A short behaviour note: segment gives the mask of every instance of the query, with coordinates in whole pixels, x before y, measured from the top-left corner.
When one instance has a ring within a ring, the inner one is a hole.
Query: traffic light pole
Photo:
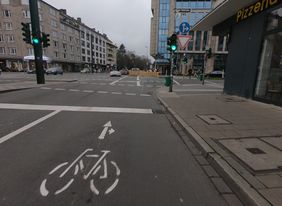
[[[40,23],[38,11],[38,0],[29,0],[30,11],[31,15],[32,33],[32,37],[35,37],[39,39],[39,43],[35,43],[33,42],[34,51],[35,61],[36,70],[37,84],[45,84],[44,70],[43,67],[43,53],[42,49],[41,38]]]
[[[174,64],[173,61],[174,56],[174,52],[171,52],[171,61],[170,74],[171,82],[169,88],[169,92],[172,92],[173,90],[173,72],[172,72]]]

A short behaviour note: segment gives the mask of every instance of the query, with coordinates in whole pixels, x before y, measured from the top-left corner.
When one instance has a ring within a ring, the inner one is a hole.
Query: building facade
[[[152,10],[153,16],[151,20],[151,54],[156,60],[156,64],[163,68],[168,66],[163,66],[165,63],[169,64],[169,53],[167,50],[167,38],[173,33],[181,34],[179,27],[183,22],[187,22],[191,27],[208,13],[212,8],[214,1],[210,0],[169,0],[152,0]],[[214,70],[224,70],[226,57],[227,55],[226,37],[222,36],[218,37],[212,37],[211,31],[190,31],[189,34],[192,38],[187,47],[183,49],[178,48],[178,70],[183,74],[187,74],[190,67],[194,70],[201,70],[204,66],[204,56],[207,48],[212,48],[213,53],[212,58],[207,61],[205,73],[208,73]],[[184,57],[188,58],[188,64],[182,61]]]
[[[236,95],[282,106],[282,0],[254,0],[242,1],[232,0],[223,2],[222,6],[216,8],[205,18],[195,25],[196,29],[201,29],[212,28],[214,35],[223,34],[229,35],[228,47],[229,53],[226,65],[226,76],[224,88],[224,92],[228,94]],[[245,15],[247,10],[249,15]]]
[[[65,9],[58,9],[43,1],[38,1],[39,14],[41,31],[50,35],[50,46],[43,49],[43,55],[49,60],[44,63],[44,67],[56,66],[60,66],[66,71],[80,71],[80,69],[84,67],[101,68],[106,68],[106,39],[104,34],[101,34],[93,29],[82,23],[80,18],[76,19],[68,15]],[[32,46],[25,43],[22,36],[21,23],[30,23],[29,0],[0,0],[0,66],[2,70],[8,69],[14,71],[20,71],[34,68],[34,64],[33,61],[23,61],[26,57],[34,55]]]

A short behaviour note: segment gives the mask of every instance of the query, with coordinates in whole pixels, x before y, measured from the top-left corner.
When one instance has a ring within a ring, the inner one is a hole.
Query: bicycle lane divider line
[[[127,77],[123,77],[115,81],[110,83],[110,85],[114,85],[118,82],[126,78]]]
[[[16,136],[33,127],[50,118],[54,116],[60,112],[62,111],[60,110],[56,110],[49,114],[29,124],[9,134],[5,136],[0,138],[0,144],[1,144]]]
[[[62,111],[83,112],[95,112],[114,113],[122,113],[143,114],[153,114],[153,113],[152,109],[134,108],[128,108],[108,107],[92,107],[72,106],[51,105],[43,105],[23,104],[18,104],[0,103],[0,109],[9,109],[30,110],[37,110],[42,111],[40,110],[50,111],[48,110],[55,111],[59,110]]]

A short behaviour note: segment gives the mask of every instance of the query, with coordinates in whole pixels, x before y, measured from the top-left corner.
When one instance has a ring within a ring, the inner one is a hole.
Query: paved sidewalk
[[[159,99],[166,108],[183,127],[187,133],[187,138],[191,138],[198,145],[202,152],[219,173],[224,177],[226,181],[246,205],[282,205],[282,108],[245,99],[233,96],[224,95],[220,93],[179,95],[177,92],[168,93],[166,88],[160,88],[157,93]]]

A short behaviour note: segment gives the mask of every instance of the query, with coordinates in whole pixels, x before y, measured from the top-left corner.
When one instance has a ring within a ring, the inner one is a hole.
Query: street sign
[[[189,24],[190,23],[184,22],[182,22],[179,26],[179,28],[180,34],[185,35],[186,35],[190,32],[190,28],[191,28]]]
[[[185,49],[187,46],[189,42],[192,38],[192,36],[190,35],[179,35],[177,36],[178,40],[179,44],[178,44],[181,49]]]

